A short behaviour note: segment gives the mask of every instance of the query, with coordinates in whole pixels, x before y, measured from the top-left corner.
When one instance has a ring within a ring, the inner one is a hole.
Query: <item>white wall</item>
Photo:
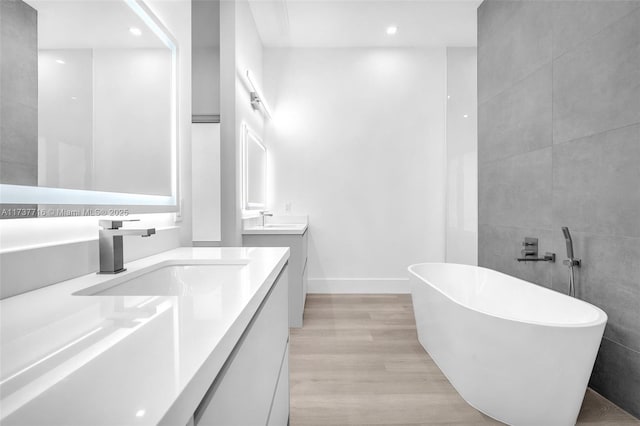
[[[12,293],[17,289],[27,290],[98,270],[97,243],[98,217],[78,218],[20,219],[0,220],[0,291],[10,284]],[[129,249],[125,248],[125,261],[183,245],[191,245],[191,171],[190,167],[191,157],[191,29],[190,24],[191,2],[187,0],[147,0],[146,2],[177,40],[179,45],[178,75],[179,79],[178,111],[179,115],[180,196],[184,199],[181,221],[176,228],[169,228],[173,224],[172,215],[138,215],[143,221],[142,226],[155,226],[166,229],[150,239],[133,238],[127,241]]]
[[[197,122],[192,124],[192,236],[193,244],[199,246],[219,245],[221,238],[221,200],[220,123],[207,123]],[[220,34],[221,30],[220,13],[220,2],[215,0],[198,0],[192,2],[192,115],[220,115],[220,74],[221,68],[220,59]],[[230,44],[227,48],[234,48]]]
[[[247,69],[251,70],[259,84],[262,84],[263,48],[248,2],[244,0],[231,2],[221,2],[220,17],[221,29],[220,48],[221,76],[220,74],[221,91],[221,226],[223,246],[242,246],[241,175],[241,127],[244,122],[258,135],[263,136],[264,119],[261,113],[252,109],[250,102],[250,89],[245,75]]]
[[[264,75],[266,95],[275,110],[275,120],[267,126],[265,139],[270,153],[270,204],[276,212],[283,212],[289,203],[292,211],[309,215],[310,226],[308,268],[310,291],[406,291],[407,266],[413,263],[444,261],[445,112],[446,62],[445,49],[411,49],[359,48],[355,49],[266,49],[264,55]]]
[[[243,141],[242,125],[245,124],[258,136],[264,141],[264,128],[265,118],[261,111],[254,110],[250,102],[250,95],[251,89],[246,76],[246,71],[250,70],[255,81],[260,87],[264,87],[263,80],[263,50],[262,42],[258,33],[251,9],[247,1],[237,1],[236,54],[236,133],[235,142],[237,147],[242,147]],[[238,153],[238,173],[237,184],[238,204],[240,211],[237,217],[241,224],[242,218],[242,149]]]
[[[478,238],[477,227],[478,223],[477,168],[477,47],[456,47],[447,49],[447,195],[446,262],[477,265],[477,244]]]
[[[221,238],[220,209],[220,123],[192,123],[192,230],[194,244],[209,245],[214,242],[219,242]]]

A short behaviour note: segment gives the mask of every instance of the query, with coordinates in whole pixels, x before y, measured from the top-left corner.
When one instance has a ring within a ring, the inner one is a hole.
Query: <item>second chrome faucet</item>
[[[260,214],[262,222],[261,221],[263,229],[265,225],[265,216],[269,216],[269,217],[273,216],[273,213],[270,212],[265,210],[266,211],[260,211]]]

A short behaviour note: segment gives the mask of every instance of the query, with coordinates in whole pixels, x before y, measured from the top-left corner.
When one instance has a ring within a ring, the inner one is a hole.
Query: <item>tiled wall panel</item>
[[[567,256],[561,226],[570,226],[576,254],[583,262],[577,276],[577,296],[604,309],[609,319],[590,385],[599,392],[636,416],[640,417],[640,249],[640,1],[521,1],[485,0],[478,10],[479,172],[479,264],[566,293],[568,285],[568,272],[561,262]],[[556,264],[515,262],[525,236],[539,237],[540,253],[551,250],[559,256]]]

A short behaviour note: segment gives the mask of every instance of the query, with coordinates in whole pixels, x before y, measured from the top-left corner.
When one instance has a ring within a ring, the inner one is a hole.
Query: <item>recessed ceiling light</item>
[[[463,116],[464,118],[468,118],[469,117],[468,114],[464,114]]]
[[[398,27],[396,26],[388,26],[386,30],[387,35],[394,35],[397,33],[398,29]]]
[[[143,409],[136,411],[136,417],[140,418],[145,416],[146,412],[147,411]]]
[[[65,61],[61,59],[56,59],[55,62],[59,64],[65,64]]]
[[[130,27],[129,30],[130,33],[135,36],[140,36],[142,35],[142,31],[139,28],[135,27]]]
[[[71,99],[73,100],[77,100],[77,97],[76,96],[72,96]]]

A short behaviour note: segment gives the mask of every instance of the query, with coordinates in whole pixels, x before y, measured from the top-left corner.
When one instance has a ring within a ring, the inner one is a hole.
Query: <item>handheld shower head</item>
[[[569,259],[573,259],[574,257],[572,240],[568,227],[562,227],[562,231],[565,239],[567,252],[567,256]]]
[[[569,267],[569,295],[575,298],[575,276],[574,267],[581,267],[581,259],[574,259],[573,245],[571,235],[569,231],[568,227],[561,227],[565,239],[568,259],[562,262]]]

